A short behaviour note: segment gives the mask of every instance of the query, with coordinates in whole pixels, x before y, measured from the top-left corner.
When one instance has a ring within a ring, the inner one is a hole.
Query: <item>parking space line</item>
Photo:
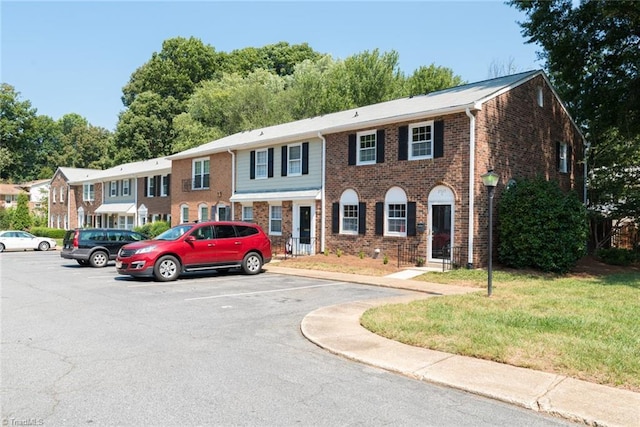
[[[232,294],[214,295],[216,296],[197,297],[184,299],[184,301],[202,300],[229,297],[243,296],[261,294],[271,293],[292,291],[306,289],[334,286],[342,285],[344,283],[332,283],[328,284],[318,285],[280,289],[250,292]]]

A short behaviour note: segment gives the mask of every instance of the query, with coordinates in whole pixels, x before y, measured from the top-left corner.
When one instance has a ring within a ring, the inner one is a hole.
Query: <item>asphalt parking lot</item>
[[[559,425],[560,421],[541,417],[527,411],[446,388],[434,386],[342,359],[321,349],[303,338],[299,324],[305,315],[320,307],[347,302],[401,294],[405,291],[267,273],[254,276],[238,274],[194,274],[175,282],[162,283],[119,276],[112,264],[102,269],[82,267],[52,251],[3,253],[0,258],[0,277],[2,281],[2,418],[4,425],[347,425],[351,424],[384,425],[496,425],[510,423],[533,425]]]

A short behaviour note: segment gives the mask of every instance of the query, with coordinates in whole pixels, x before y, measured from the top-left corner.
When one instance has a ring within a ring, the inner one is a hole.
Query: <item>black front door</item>
[[[300,206],[299,215],[300,214],[299,224],[300,230],[299,229],[300,244],[311,244],[311,206]]]

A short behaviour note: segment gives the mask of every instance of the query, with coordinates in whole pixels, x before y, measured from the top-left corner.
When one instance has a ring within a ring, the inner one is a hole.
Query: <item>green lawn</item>
[[[462,282],[484,288],[477,293],[460,296],[438,297],[406,304],[384,306],[367,311],[361,321],[364,327],[380,335],[412,345],[480,358],[564,375],[597,383],[640,391],[640,273],[629,273],[587,278],[494,272],[493,281],[493,296],[488,299],[486,291],[487,273],[480,270],[459,270],[445,273],[427,273],[419,279],[433,282],[458,283]]]

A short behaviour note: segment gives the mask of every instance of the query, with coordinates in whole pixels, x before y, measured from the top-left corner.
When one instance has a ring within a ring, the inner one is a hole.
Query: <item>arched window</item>
[[[199,222],[204,221],[208,221],[209,219],[209,209],[206,203],[202,203],[198,205],[198,220]]]
[[[354,190],[348,189],[343,192],[340,201],[340,234],[357,234],[359,229],[359,210],[358,212],[359,204],[358,195]]]
[[[182,204],[180,207],[180,223],[184,223],[189,222],[189,208],[187,204]]]
[[[398,187],[393,187],[388,190],[385,196],[385,227],[384,234],[392,236],[407,236],[407,197],[405,191]]]
[[[79,207],[77,213],[78,215],[77,219],[78,223],[78,227],[83,227],[85,224],[85,216],[83,207]]]

